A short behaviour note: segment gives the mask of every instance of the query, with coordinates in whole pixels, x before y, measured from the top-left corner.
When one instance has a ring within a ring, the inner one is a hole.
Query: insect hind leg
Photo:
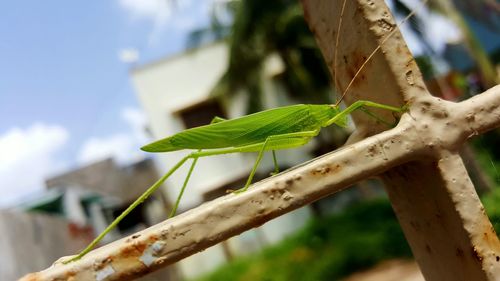
[[[150,187],[138,198],[124,211],[102,232],[88,245],[77,255],[70,258],[69,260],[63,261],[63,265],[80,259],[93,249],[109,232],[113,229],[134,209],[140,204],[144,201],[153,193],[179,168],[190,158],[193,158],[193,152],[191,154],[183,158],[173,167]]]
[[[369,101],[360,100],[355,102],[339,113],[328,121],[327,122],[325,126],[328,126],[333,124],[341,120],[354,111],[361,108],[370,107],[378,108],[387,110],[400,113],[405,111],[407,110],[407,106],[400,107],[396,107],[377,103]]]
[[[190,154],[188,157],[193,159],[193,161],[190,167],[187,175],[185,179],[182,187],[179,193],[172,209],[168,217],[168,218],[172,218],[175,215],[181,200],[188,183],[199,157],[194,154]],[[211,120],[210,124],[221,123],[219,122],[227,121],[227,119],[217,116],[216,116]],[[197,151],[198,153],[202,151],[201,149]]]
[[[217,116],[216,116],[211,120],[210,124],[221,123],[219,122],[227,121],[227,119]]]
[[[168,217],[168,218],[172,218],[175,215],[186,187],[188,183],[193,171],[196,164],[199,158],[200,157],[193,157],[193,161],[190,167],[187,175],[185,179],[182,187],[178,195],[175,203]]]
[[[360,107],[359,110],[366,114],[372,118],[373,118],[379,122],[391,128],[395,127],[398,119],[397,116],[393,116],[396,118],[396,121],[393,123],[390,122],[385,120],[376,114],[370,111],[364,107]]]
[[[261,144],[261,148],[255,163],[245,185],[242,189],[235,191],[235,193],[240,193],[246,191],[250,185],[252,181],[258,167],[262,159],[264,153],[268,147],[270,143],[272,143],[273,153],[275,149],[283,148],[287,148],[291,145],[295,147],[301,146],[307,143],[312,137],[317,135],[319,131],[305,131],[303,132],[298,132],[286,134],[276,135],[271,136],[267,137],[265,141]]]
[[[276,155],[276,151],[274,150],[272,150],[273,161],[274,167],[274,171],[270,174],[273,175],[274,175],[279,173],[279,167]]]

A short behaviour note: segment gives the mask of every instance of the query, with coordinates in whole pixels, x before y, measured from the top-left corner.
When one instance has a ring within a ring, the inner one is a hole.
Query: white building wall
[[[215,84],[224,71],[227,63],[227,47],[223,44],[215,44],[196,51],[191,51],[181,56],[156,62],[133,71],[132,76],[139,98],[148,117],[153,136],[158,139],[174,134],[185,129],[181,120],[171,113],[195,103],[206,99],[210,90]],[[248,173],[251,163],[246,159],[234,153],[234,155],[214,156],[209,159],[200,159],[189,183],[189,189],[185,194],[180,206],[180,210],[202,203],[201,193],[221,185]],[[169,198],[175,198],[180,190],[188,169],[188,164],[181,168],[166,182]],[[162,154],[158,157],[160,161],[160,173],[165,172],[187,154],[186,150]],[[230,173],[226,167],[231,167]]]
[[[65,194],[63,198],[63,203],[65,214],[69,221],[76,223],[81,226],[85,226],[88,222],[87,221],[87,217],[83,207],[80,203],[83,194],[86,194],[86,192],[82,190],[75,186],[76,187],[69,188],[65,190]]]

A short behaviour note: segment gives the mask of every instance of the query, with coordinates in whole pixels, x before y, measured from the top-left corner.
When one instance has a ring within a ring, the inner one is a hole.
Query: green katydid
[[[169,152],[181,150],[195,150],[183,158],[137,199],[79,254],[64,262],[65,263],[78,260],[95,247],[122,219],[160,187],[174,172],[190,159],[193,159],[182,187],[171,212],[169,218],[175,215],[178,206],[198,159],[204,157],[225,154],[236,153],[257,152],[258,155],[244,187],[235,192],[237,193],[246,191],[250,185],[265,152],[272,151],[274,163],[277,172],[276,150],[295,148],[306,144],[319,133],[322,128],[335,124],[341,127],[346,127],[349,114],[358,109],[382,121],[368,111],[367,107],[378,108],[400,113],[405,111],[407,107],[396,107],[368,101],[357,101],[341,111],[339,104],[362,69],[366,64],[380,48],[380,44],[370,55],[361,66],[350,83],[343,92],[340,99],[334,104],[330,105],[301,104],[281,107],[260,112],[229,120],[215,117],[211,124],[186,130],[144,146],[140,149],[149,152]],[[381,43],[382,45],[398,28],[394,28]],[[342,18],[346,0],[344,0],[340,18]],[[405,21],[415,13],[411,12],[403,21]]]
[[[335,124],[345,128],[347,124],[347,116],[354,110],[365,107],[372,107],[384,109],[396,112],[402,112],[406,109],[376,103],[368,101],[357,101],[342,111],[338,105],[323,105],[303,104],[281,107],[252,114],[235,119],[220,121],[220,119],[211,124],[186,130],[167,138],[152,143],[143,147],[143,151],[154,152],[168,152],[187,149],[198,150],[188,154],[183,158],[134,202],[118,217],[85,249],[78,255],[68,261],[78,260],[87,253],[132,210],[150,196],[166,180],[189,159],[194,159],[169,217],[174,215],[198,159],[202,157],[241,152],[258,152],[257,158],[244,187],[236,192],[242,192],[248,189],[265,152],[293,148],[305,145],[320,132],[321,128]]]

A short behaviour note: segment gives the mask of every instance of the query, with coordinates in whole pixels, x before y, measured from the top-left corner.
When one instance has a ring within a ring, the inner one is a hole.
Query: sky
[[[126,164],[147,156],[138,149],[149,141],[144,134],[143,127],[147,121],[137,101],[129,73],[132,67],[183,51],[189,31],[208,26],[209,14],[212,4],[226,0],[101,0],[79,1],[48,0],[44,1],[28,0],[0,1],[0,195],[0,208],[12,206],[38,196],[43,192],[45,179],[111,156],[120,164]],[[456,29],[445,19],[428,15],[429,23],[427,32],[437,39],[432,41],[438,52],[445,42],[456,40],[460,37]],[[415,55],[422,51],[415,37],[406,32],[405,38]],[[407,26],[402,25],[403,31],[408,31]]]
[[[127,163],[144,156],[138,148],[147,142],[142,130],[145,120],[130,80],[129,71],[133,64],[140,64],[183,51],[187,35],[191,30],[208,25],[210,1],[178,0],[170,2],[163,0],[56,1],[15,0],[17,1],[0,1],[0,110],[0,207],[10,206],[41,192],[46,178],[109,156],[114,156],[118,163]]]

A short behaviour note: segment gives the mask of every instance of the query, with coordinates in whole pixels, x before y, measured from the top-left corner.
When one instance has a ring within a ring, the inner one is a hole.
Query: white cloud
[[[139,53],[136,49],[132,48],[125,48],[118,51],[118,56],[119,60],[125,63],[133,63],[138,61],[139,57]]]
[[[77,157],[78,162],[83,165],[88,164],[108,158],[112,157],[116,161],[121,164],[127,164],[142,159],[142,154],[139,149],[139,147],[134,140],[132,136],[125,134],[117,134],[107,137],[93,137],[87,140],[84,144]]]
[[[149,45],[154,45],[158,42],[160,37],[164,34],[167,27],[174,30],[184,32],[188,32],[198,27],[207,25],[209,17],[209,10],[214,0],[199,1],[185,0],[118,0],[119,6],[130,15],[131,19],[136,21],[140,20],[150,22],[153,26],[149,38]]]
[[[57,125],[49,125],[41,123],[37,123],[25,129],[19,128],[12,128],[0,136],[0,191],[2,195],[0,198],[0,205],[6,206],[20,199],[40,190],[44,189],[44,180],[53,173],[64,166],[63,162],[57,159],[56,154],[67,142],[69,135],[66,129]]]
[[[162,25],[166,23],[168,19],[172,14],[172,5],[166,0],[119,0],[119,4],[132,15],[133,18],[138,19],[144,19],[148,20],[152,22],[156,25]]]
[[[121,7],[129,13],[133,20],[143,20],[151,22],[153,26],[153,28],[149,36],[149,45],[153,44],[153,42],[157,41],[158,37],[162,32],[166,26],[169,19],[172,15],[172,2],[165,0],[118,0]]]
[[[134,137],[137,143],[144,144],[150,140],[146,133],[145,129],[147,124],[146,117],[143,111],[136,108],[127,107],[122,109],[121,114],[122,119],[128,123],[132,130]]]
[[[148,142],[148,138],[145,131],[146,118],[141,110],[135,108],[127,107],[122,109],[121,114],[122,119],[127,123],[128,123],[131,129],[131,133],[119,133],[114,135],[103,137],[92,137],[85,142],[77,157],[78,162],[82,164],[88,164],[111,157],[121,164],[128,164],[139,160],[144,157],[144,153],[139,148]]]
[[[172,25],[177,29],[182,31],[187,32],[194,30],[196,28],[197,22],[195,18],[193,17],[181,17],[172,22]]]

